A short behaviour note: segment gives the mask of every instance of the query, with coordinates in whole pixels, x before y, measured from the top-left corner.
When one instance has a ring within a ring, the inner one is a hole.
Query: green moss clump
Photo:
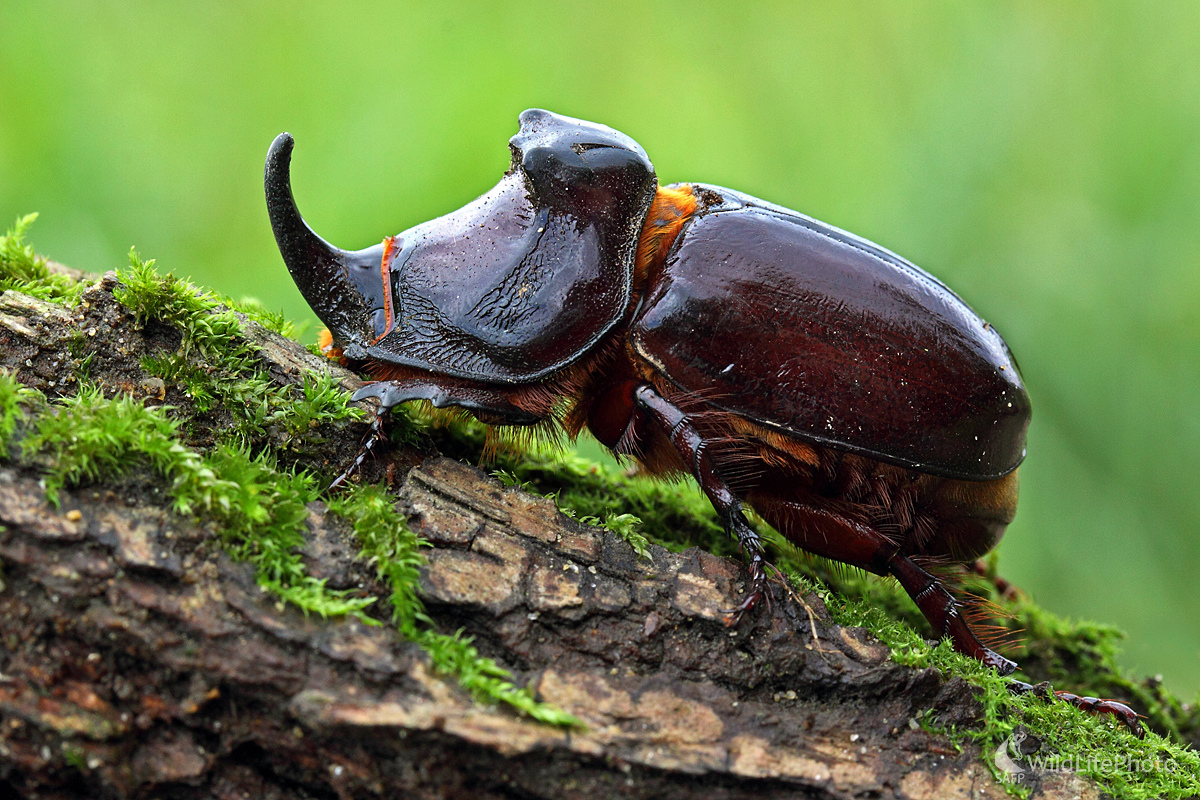
[[[175,452],[177,423],[131,399],[108,401],[96,387],[83,387],[78,395],[64,398],[36,420],[33,433],[22,442],[24,454],[28,456],[46,451],[50,458],[50,468],[44,479],[47,500],[57,507],[61,487],[123,474],[128,468],[143,465],[165,474],[181,459],[181,453]]]
[[[306,377],[303,387],[279,386],[261,368],[254,348],[244,340],[238,310],[277,332],[290,333],[290,325],[279,315],[268,314],[254,301],[234,304],[210,292],[204,292],[170,274],[158,275],[153,260],[143,261],[131,250],[129,268],[120,273],[121,285],[113,292],[117,299],[134,313],[141,325],[153,321],[179,327],[184,337],[179,351],[143,358],[142,366],[148,373],[184,390],[201,413],[219,407],[231,413],[236,424],[223,435],[256,440],[265,437],[269,426],[281,426],[294,441],[323,423],[349,419],[365,420],[365,413],[349,403],[349,395],[328,375]]]
[[[1064,702],[1051,702],[1034,695],[1015,696],[1008,689],[1008,680],[953,650],[948,640],[931,647],[920,638],[910,636],[899,623],[883,623],[880,630],[896,661],[916,667],[934,667],[946,674],[959,676],[983,690],[978,694],[984,710],[982,728],[944,731],[955,740],[971,740],[981,745],[987,763],[997,778],[1002,779],[990,758],[1021,724],[1042,741],[1044,753],[1056,754],[1059,763],[1072,765],[1077,771],[1095,781],[1103,791],[1117,797],[1136,799],[1195,797],[1200,790],[1200,753],[1150,731],[1140,740],[1109,716],[1086,713]],[[1024,796],[1029,792],[1012,783],[1004,784],[1014,793]],[[1158,768],[1135,768],[1131,765],[1154,765]]]
[[[44,480],[47,499],[57,506],[63,486],[120,477],[137,468],[147,469],[172,481],[170,492],[177,513],[196,514],[216,522],[227,550],[235,557],[254,564],[258,584],[304,611],[327,616],[352,614],[372,623],[361,611],[374,601],[370,598],[354,598],[328,589],[322,581],[308,575],[297,549],[303,545],[307,505],[319,494],[313,477],[278,470],[267,455],[253,456],[234,445],[223,445],[203,456],[179,441],[178,422],[166,416],[164,407],[148,408],[124,394],[107,399],[97,387],[84,386],[77,395],[61,398],[34,420],[32,433],[22,442],[25,455],[48,454],[50,468]]]
[[[424,544],[408,527],[406,519],[396,510],[394,499],[377,486],[351,486],[348,490],[328,499],[327,504],[330,512],[350,522],[361,548],[361,557],[374,567],[380,580],[389,587],[393,622],[407,638],[415,638],[421,626],[431,624],[416,591],[419,579],[419,569],[423,561],[420,549]]]
[[[1059,686],[1070,686],[1073,692],[1101,697],[1126,697],[1155,728],[1166,731],[1174,741],[1184,741],[1179,725],[1190,716],[1178,700],[1153,682],[1139,682],[1132,679],[1117,663],[1120,642],[1125,634],[1114,626],[1085,621],[1063,619],[1047,612],[1025,595],[1020,595],[1007,605],[1014,626],[1024,632],[1025,644],[1020,660],[1024,670],[1039,680],[1047,680]]]
[[[79,282],[67,276],[49,272],[45,258],[36,254],[32,246],[25,243],[24,236],[38,215],[34,213],[19,218],[0,240],[0,292],[13,289],[40,299],[74,306],[85,287]]]
[[[282,311],[271,311],[256,298],[245,298],[235,301],[228,298],[221,297],[221,302],[267,329],[281,336],[294,339],[297,332],[296,326],[290,321],[285,318]]]
[[[552,443],[536,442],[522,449],[504,447],[484,458],[487,430],[476,421],[459,417],[426,417],[418,410],[410,412],[409,427],[414,427],[433,439],[439,450],[449,456],[477,463],[485,460],[501,481],[554,499],[563,512],[588,524],[604,526],[626,539],[639,553],[645,547],[642,538],[676,552],[698,546],[720,555],[737,555],[737,548],[724,531],[711,505],[692,482],[651,480],[623,475],[610,467],[594,463]]]
[[[6,457],[13,442],[18,424],[26,418],[25,406],[38,404],[43,401],[42,395],[35,390],[30,389],[19,383],[16,378],[4,370],[0,370],[0,457]]]
[[[601,527],[613,533],[628,543],[639,557],[647,560],[652,559],[649,550],[650,541],[638,530],[644,522],[634,514],[618,514],[608,513],[603,520],[594,516],[579,517],[579,521],[584,524]]]

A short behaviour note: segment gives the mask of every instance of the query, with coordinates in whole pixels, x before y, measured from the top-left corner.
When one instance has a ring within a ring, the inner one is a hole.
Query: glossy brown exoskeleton
[[[922,564],[970,561],[994,548],[1013,516],[1031,406],[1018,370],[1001,336],[941,282],[888,250],[808,217],[725,188],[696,184],[658,186],[652,164],[635,141],[607,127],[533,109],[520,115],[520,132],[511,139],[512,166],[494,189],[465,207],[357,252],[336,249],[307,228],[294,203],[288,178],[293,138],[281,133],[267,155],[266,190],[273,229],[291,275],[332,336],[327,350],[360,365],[377,380],[354,395],[381,401],[371,437],[351,469],[380,441],[383,413],[414,398],[466,409],[490,425],[555,424],[574,437],[585,427],[617,454],[636,458],[651,474],[687,473],[695,478],[751,561],[752,589],[735,616],[757,604],[765,590],[762,545],[740,509],[745,501],[792,542],[805,550],[899,580],[935,629],[959,650],[1008,675],[1016,666],[978,641],[954,598]]]

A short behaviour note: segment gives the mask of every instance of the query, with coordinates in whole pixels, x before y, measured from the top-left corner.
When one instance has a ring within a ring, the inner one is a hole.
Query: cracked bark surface
[[[565,518],[549,500],[508,488],[473,467],[428,453],[391,453],[395,499],[415,530],[431,543],[420,587],[431,617],[442,630],[465,629],[481,649],[544,699],[585,720],[586,730],[565,731],[532,722],[503,707],[479,706],[452,681],[432,674],[425,653],[388,627],[306,616],[258,589],[250,566],[224,555],[211,528],[175,514],[151,483],[64,489],[60,508],[47,506],[35,463],[0,465],[0,790],[27,797],[344,798],[381,796],[503,798],[752,798],[787,797],[973,798],[1006,796],[972,746],[961,749],[915,722],[931,709],[940,725],[970,726],[979,715],[977,701],[966,683],[894,664],[866,631],[835,625],[815,595],[796,603],[780,599],[728,630],[720,617],[741,596],[742,565],[694,549],[677,555],[655,547],[646,561],[615,535]],[[111,276],[90,291],[78,312],[7,293],[0,300],[0,361],[29,384],[53,393],[68,360],[64,344],[81,329],[94,353],[92,380],[158,400],[171,391],[140,374],[137,360],[165,330],[138,329],[113,300]],[[310,505],[306,554],[310,570],[336,588],[362,587],[386,598],[349,531],[318,502]],[[250,325],[248,332],[275,380],[296,382],[303,369],[335,369],[293,343]],[[344,463],[362,434],[361,425],[315,443],[296,463]],[[1098,797],[1093,786],[1061,773],[1036,784],[1034,797]],[[372,464],[368,477],[389,474],[389,463]]]

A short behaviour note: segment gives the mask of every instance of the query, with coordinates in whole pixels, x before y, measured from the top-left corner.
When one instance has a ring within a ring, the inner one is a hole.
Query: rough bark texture
[[[432,543],[421,589],[433,620],[444,630],[462,629],[541,697],[586,721],[587,730],[564,731],[525,720],[504,707],[479,707],[453,683],[430,673],[426,656],[388,627],[371,627],[354,620],[308,618],[258,589],[250,566],[225,556],[209,528],[172,513],[152,481],[65,490],[59,509],[46,505],[36,466],[9,461],[0,468],[0,792],[29,797],[344,798],[373,796],[511,798],[1003,797],[976,750],[924,731],[915,721],[931,708],[941,723],[969,727],[978,716],[978,704],[966,683],[894,664],[865,631],[833,625],[818,598],[771,604],[730,631],[720,616],[739,599],[742,565],[695,550],[675,555],[655,547],[648,562],[613,535],[566,519],[549,500],[504,487],[475,468],[442,458],[393,453],[396,499],[416,530]],[[139,371],[136,360],[155,341],[170,344],[171,330],[134,326],[113,299],[111,277],[92,291],[78,312],[7,294],[0,301],[0,360],[28,383],[52,394],[63,379],[70,337],[87,336],[93,380],[145,396],[170,394]],[[309,519],[309,567],[335,587],[366,586],[385,596],[348,532],[314,502]],[[273,377],[294,382],[302,369],[330,369],[297,345],[250,326]],[[362,434],[355,426],[313,445],[299,463],[344,462]],[[1096,796],[1079,778],[1057,775],[1036,787],[1035,797]]]

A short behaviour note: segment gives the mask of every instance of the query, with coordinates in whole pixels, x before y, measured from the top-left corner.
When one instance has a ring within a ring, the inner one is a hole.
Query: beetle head
[[[531,109],[520,116],[520,130],[510,141],[513,163],[495,188],[461,209],[409,229],[372,248],[352,253],[335,248],[311,231],[297,212],[287,179],[292,137],[281,133],[268,154],[265,179],[269,211],[281,252],[297,285],[347,357],[407,365],[441,374],[489,382],[520,383],[538,379],[580,357],[628,313],[637,240],[657,186],[651,162],[636,141],[608,127]]]

